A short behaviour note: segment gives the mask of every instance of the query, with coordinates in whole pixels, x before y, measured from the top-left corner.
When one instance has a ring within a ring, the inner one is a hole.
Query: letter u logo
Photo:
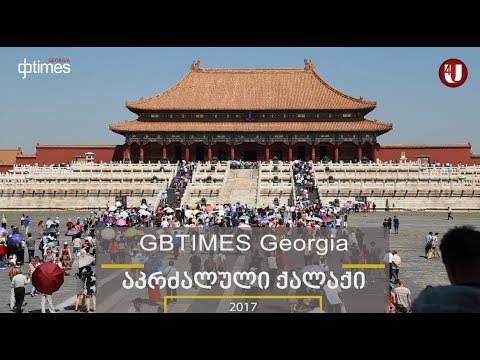
[[[454,72],[455,76],[452,80],[452,65],[450,64],[444,64],[445,68],[444,73],[445,79],[448,83],[453,84],[458,82],[461,81],[462,77],[462,71],[463,67],[462,64],[455,64],[453,74]]]
[[[460,60],[451,58],[445,61],[440,65],[439,70],[439,77],[442,83],[448,87],[458,87],[462,85],[466,81],[468,74],[468,70],[465,64]]]

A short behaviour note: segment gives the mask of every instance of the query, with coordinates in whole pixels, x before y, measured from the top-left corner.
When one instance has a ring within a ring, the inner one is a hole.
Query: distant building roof
[[[132,112],[147,111],[178,110],[314,110],[362,110],[368,112],[376,108],[376,102],[363,100],[361,97],[355,98],[338,91],[324,81],[314,70],[314,66],[310,60],[305,60],[305,68],[232,69],[201,69],[199,61],[195,61],[186,76],[170,89],[151,97],[134,101],[127,101],[126,105]]]
[[[4,165],[8,165],[15,164],[17,155],[21,154],[22,152],[21,148],[16,148],[18,149],[0,149],[0,164]]]
[[[382,149],[422,149],[451,148],[471,148],[471,144],[469,143],[460,143],[456,144],[436,144],[438,145],[432,144],[381,144],[380,147]]]
[[[20,158],[36,158],[36,154],[19,154],[15,157]]]
[[[296,120],[272,121],[231,121],[227,122],[199,121],[177,121],[173,122],[155,121],[147,121],[133,120],[115,124],[110,124],[110,129],[115,132],[120,134],[134,132],[207,132],[211,133],[220,132],[283,132],[287,131],[300,132],[310,132],[312,131],[323,132],[327,131],[332,132],[336,131],[341,132],[351,131],[384,133],[392,129],[392,124],[377,121],[367,120],[314,121],[300,121]]]
[[[85,144],[70,145],[54,144],[38,144],[37,143],[36,148],[71,148],[92,149],[113,149],[117,147],[119,145],[105,144],[91,144],[93,145]]]

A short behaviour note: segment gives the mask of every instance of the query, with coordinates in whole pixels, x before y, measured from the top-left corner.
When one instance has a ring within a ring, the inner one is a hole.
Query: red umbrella
[[[54,292],[59,290],[64,281],[64,271],[56,264],[51,262],[47,262],[42,264],[38,266],[32,274],[32,284],[40,293],[47,294],[51,294]]]

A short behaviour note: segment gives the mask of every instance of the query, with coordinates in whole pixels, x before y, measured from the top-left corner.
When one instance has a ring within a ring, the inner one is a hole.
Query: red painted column
[[[129,151],[128,147],[129,147],[127,143],[125,143],[123,147],[123,160],[126,160],[124,159],[129,158]]]
[[[208,161],[211,161],[212,159],[212,146],[210,143],[208,146]]]
[[[167,146],[168,145],[164,144],[162,150],[162,157],[165,157],[166,159],[167,155]]]
[[[235,158],[235,152],[234,145],[231,145],[230,152],[230,156],[231,160],[234,160]]]
[[[188,143],[186,146],[185,144],[185,161],[188,162],[190,161],[190,151]]]
[[[357,144],[356,147],[357,155],[357,159],[360,163],[362,159],[362,146],[361,144]]]
[[[289,161],[293,161],[293,153],[292,146],[290,143],[288,146],[288,159]]]
[[[270,161],[270,151],[268,143],[265,147],[265,161],[268,161],[266,162]]]
[[[314,163],[316,158],[315,149],[315,145],[312,144],[311,149],[311,159]]]
[[[338,162],[339,160],[339,146],[338,144],[334,144],[334,155],[333,162]]]
[[[144,149],[145,145],[143,144],[141,144],[140,147],[139,161],[143,163],[144,161]]]

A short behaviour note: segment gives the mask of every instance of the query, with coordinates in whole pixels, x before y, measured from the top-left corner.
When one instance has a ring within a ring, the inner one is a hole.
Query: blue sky
[[[188,71],[193,59],[200,59],[202,67],[303,67],[303,58],[311,58],[319,75],[333,87],[351,96],[377,101],[377,108],[366,117],[395,124],[394,129],[378,139],[382,143],[421,143],[438,144],[471,142],[473,152],[480,152],[480,125],[477,114],[480,97],[480,48],[306,48],[0,48],[0,119],[1,137],[0,148],[22,147],[24,152],[33,152],[37,143],[62,144],[112,144],[123,143],[123,137],[110,131],[107,124],[135,118],[134,114],[125,108],[125,101],[151,96],[165,90],[180,80]],[[29,75],[23,80],[17,70],[17,65],[25,58],[29,61],[47,62],[50,57],[69,58],[71,67],[70,74]],[[438,67],[447,58],[458,58],[468,66],[469,74],[466,83],[459,88],[447,88],[438,79]]]

